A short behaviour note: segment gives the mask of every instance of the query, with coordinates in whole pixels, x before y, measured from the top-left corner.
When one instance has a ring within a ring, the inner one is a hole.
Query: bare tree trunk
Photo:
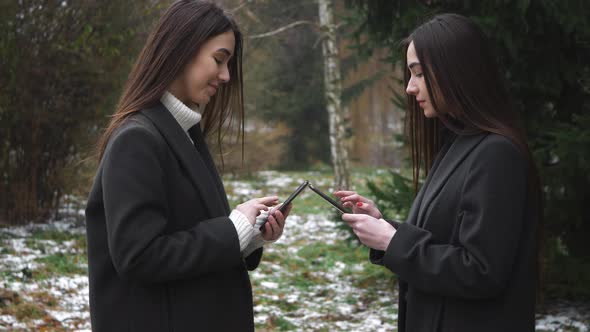
[[[322,33],[322,47],[324,66],[324,80],[326,105],[329,116],[329,131],[331,147],[331,153],[335,176],[334,189],[346,189],[350,188],[350,179],[348,161],[346,126],[347,117],[345,108],[341,106],[341,98],[342,84],[340,72],[339,54],[337,41],[336,26],[333,20],[333,0],[318,0],[320,26]]]

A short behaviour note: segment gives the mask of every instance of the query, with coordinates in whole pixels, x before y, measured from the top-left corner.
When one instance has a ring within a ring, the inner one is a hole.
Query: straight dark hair
[[[235,21],[229,14],[213,3],[204,1],[188,0],[179,0],[172,4],[161,17],[155,29],[151,32],[130,73],[119,101],[116,110],[98,142],[97,149],[98,160],[102,158],[109,140],[113,133],[130,115],[143,109],[156,105],[166,90],[183,71],[187,65],[196,55],[204,43],[211,38],[229,31],[233,31],[235,38],[234,56],[229,60],[228,66],[231,79],[227,84],[220,85],[219,90],[204,108],[202,116],[203,130],[205,135],[216,133],[220,151],[224,134],[224,124],[232,125],[237,118],[238,130],[237,138],[241,139],[243,155],[244,141],[244,114],[242,64],[242,35]]]
[[[417,194],[422,167],[426,176],[442,144],[442,131],[445,127],[460,135],[467,135],[488,132],[504,136],[511,140],[522,152],[528,161],[528,204],[536,209],[538,224],[536,225],[539,278],[542,277],[542,251],[543,237],[542,192],[537,170],[527,143],[525,131],[521,126],[505,82],[488,41],[482,30],[472,20],[457,14],[440,14],[418,27],[402,42],[403,54],[406,55],[409,44],[413,42],[417,57],[420,63],[431,102],[437,113],[437,118],[426,118],[414,96],[407,95],[408,108],[405,119],[405,127],[411,147],[414,188]],[[404,86],[408,85],[410,74],[406,57],[404,55]]]

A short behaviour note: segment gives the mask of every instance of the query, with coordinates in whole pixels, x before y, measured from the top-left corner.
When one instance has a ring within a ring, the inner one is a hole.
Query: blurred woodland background
[[[402,55],[397,43],[422,22],[438,12],[456,12],[473,18],[491,38],[526,127],[544,185],[546,232],[546,293],[551,297],[590,298],[590,88],[590,2],[585,0],[438,0],[420,1],[385,0],[227,0],[217,1],[235,16],[245,37],[244,65],[246,113],[246,142],[243,162],[239,143],[227,140],[224,172],[244,177],[262,170],[297,170],[334,169],[336,186],[354,186],[349,169],[380,168],[393,170],[369,184],[374,198],[391,213],[405,215],[413,196],[408,176],[408,162],[403,135],[403,92],[399,64]],[[94,145],[116,103],[133,61],[168,0],[96,0],[74,1],[30,0],[0,0],[0,223],[4,226],[46,221],[59,216],[59,208],[70,195],[86,197],[97,165],[93,157]]]

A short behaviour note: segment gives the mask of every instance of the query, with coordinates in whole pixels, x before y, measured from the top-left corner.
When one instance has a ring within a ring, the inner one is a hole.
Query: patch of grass
[[[307,188],[307,192],[305,192],[293,201],[293,208],[291,213],[297,215],[302,215],[317,214],[322,213],[331,208],[322,198],[313,193]],[[280,198],[286,199],[290,193],[286,193],[285,195]]]
[[[366,248],[354,245],[344,241],[338,241],[334,244],[318,243],[310,244],[301,248],[298,252],[298,256],[311,263],[312,268],[314,266],[316,267],[313,269],[325,271],[334,267],[337,262],[341,262],[347,265],[353,264],[357,264],[361,262],[366,261],[368,256]]]
[[[66,241],[70,240],[76,236],[66,231],[61,231],[54,229],[49,229],[45,230],[39,229],[35,229],[31,234],[31,239],[46,240],[52,240],[60,243]]]
[[[284,312],[290,312],[298,310],[300,308],[300,304],[295,302],[296,303],[290,303],[283,299],[279,299],[281,300],[275,302],[276,305]]]
[[[349,296],[347,298],[346,296],[345,303],[346,303],[350,305],[353,305],[357,303],[358,302],[358,298],[357,297]]]
[[[10,246],[11,247],[7,247],[3,246],[6,244],[2,243],[2,247],[0,247],[0,255],[12,255],[16,254],[16,251]]]
[[[86,274],[87,270],[79,265],[87,264],[86,255],[75,255],[69,254],[57,253],[36,259],[39,262],[43,264],[43,267],[33,271],[33,278],[37,280],[44,280],[56,276],[79,274]]]
[[[86,255],[87,247],[87,239],[85,234],[77,234],[77,235],[73,237],[74,243],[73,247],[77,252],[84,253],[84,257]]]
[[[42,242],[45,240],[41,240],[34,238],[28,238],[26,239],[25,240],[25,245],[29,248],[33,250],[37,250],[44,254],[47,252],[46,243]]]
[[[293,329],[297,327],[296,326],[287,320],[280,316],[271,315],[267,321],[267,326],[265,326],[271,330],[288,331]]]
[[[306,262],[299,258],[295,256],[287,254],[286,251],[278,250],[274,252],[265,252],[264,257],[264,261],[273,263],[280,264],[282,268],[290,270],[295,270],[300,269],[305,267]]]
[[[31,293],[28,295],[32,296],[36,303],[44,305],[45,307],[52,308],[56,307],[58,303],[58,301],[55,296],[51,294],[46,291],[41,291],[37,292]]]
[[[334,244],[316,243],[305,246],[298,251],[297,257],[306,264],[292,267],[290,275],[285,277],[283,281],[303,291],[307,291],[334,281],[329,278],[348,278],[355,288],[369,290],[363,293],[362,298],[350,296],[346,299],[346,303],[353,304],[360,302],[368,304],[377,300],[379,290],[393,290],[396,279],[395,275],[383,267],[368,263],[368,248],[342,241]],[[338,276],[332,276],[322,273],[332,271],[340,263],[346,264]],[[331,298],[330,290],[326,288],[318,293],[317,297]]]
[[[0,313],[3,313],[6,309],[7,308],[20,303],[21,301],[19,294],[16,292],[12,291],[2,288],[0,288]]]
[[[354,285],[359,288],[368,288],[373,287],[377,284],[382,283],[389,285],[389,287],[393,287],[397,279],[393,273],[385,268],[381,266],[371,265],[373,264],[367,264],[362,271],[358,271],[355,275],[353,282]]]
[[[20,280],[20,276],[18,276],[22,273],[13,271],[5,270],[1,270],[0,273],[0,278],[4,283],[4,287],[9,287],[5,284],[8,282],[12,282]]]
[[[45,311],[41,305],[34,302],[25,301],[17,292],[8,291],[2,289],[0,292],[0,297],[2,300],[0,303],[0,314],[14,316],[17,320],[22,322],[31,320],[40,319],[46,315]]]
[[[289,284],[303,291],[308,291],[319,285],[327,284],[331,282],[331,280],[327,279],[324,275],[314,274],[309,271],[302,270],[304,271],[299,271],[293,272],[290,277]]]
[[[41,305],[31,302],[25,302],[14,307],[14,315],[18,321],[24,321],[29,320],[40,319],[45,316],[45,312]]]
[[[48,246],[54,245],[53,241],[59,244],[63,243],[67,241],[73,241],[72,248],[77,252],[86,254],[86,236],[83,234],[70,234],[66,232],[62,235],[58,235],[53,231],[48,232],[44,232],[36,233],[31,237],[25,239],[25,245],[29,248],[35,250],[39,250],[42,254],[46,254]]]
[[[51,295],[46,292],[40,292],[28,294],[33,297],[33,301],[26,300],[16,292],[0,289],[0,315],[5,315],[12,316],[18,321],[27,325],[30,331],[66,331],[60,322],[56,320],[47,313],[46,308],[51,308],[57,306],[57,300]],[[40,325],[36,322],[31,326],[28,325],[34,321],[39,321],[43,321]]]

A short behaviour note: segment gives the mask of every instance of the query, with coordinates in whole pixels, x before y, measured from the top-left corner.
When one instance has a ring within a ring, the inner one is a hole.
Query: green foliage
[[[587,248],[584,238],[587,234],[590,214],[586,209],[580,209],[586,205],[585,200],[590,194],[590,176],[588,172],[590,168],[590,114],[579,115],[573,114],[571,123],[559,122],[549,131],[544,139],[543,143],[537,151],[538,159],[547,160],[543,166],[544,174],[545,196],[548,203],[546,207],[547,220],[562,219],[564,212],[575,211],[579,212],[568,214],[568,221],[566,225],[549,223],[552,234],[560,234],[569,238],[577,238],[575,246],[571,247],[572,242],[566,240],[570,251],[577,256],[581,256]]]
[[[64,192],[74,190],[82,178],[78,164],[86,157],[104,123],[113,111],[115,101],[144,33],[158,7],[147,3],[111,1],[91,2],[32,1],[5,1],[0,4],[0,32],[3,36],[0,42],[0,133],[0,223],[17,223],[48,218],[55,211]]]
[[[590,283],[590,263],[588,260],[578,257],[569,254],[564,245],[558,238],[551,237],[546,245],[547,253],[545,260],[549,263],[546,269],[545,278],[549,281],[545,288],[546,297],[553,298],[581,298],[590,299],[590,289],[588,286]]]
[[[247,117],[251,116],[275,124],[282,123],[288,126],[290,133],[279,142],[285,145],[281,158],[280,169],[301,169],[315,163],[330,163],[328,128],[328,116],[325,110],[322,61],[321,47],[317,43],[319,35],[312,25],[301,25],[272,36],[259,39],[248,39],[244,62],[245,94],[249,103],[246,107]],[[313,22],[317,21],[318,4],[310,0],[296,2],[284,1],[265,1],[257,2],[240,17],[240,24],[247,36],[270,31],[289,23],[301,20]]]
[[[413,180],[404,176],[397,171],[393,170],[390,170],[387,177],[382,178],[380,182],[374,181],[368,181],[367,185],[373,197],[376,204],[380,209],[383,215],[387,218],[391,218],[397,220],[406,220],[409,209],[411,207],[414,197]]]
[[[398,42],[409,35],[414,28],[435,14],[445,12],[455,12],[469,17],[479,24],[490,39],[506,77],[517,108],[524,122],[545,192],[545,219],[547,240],[548,290],[561,280],[571,280],[590,263],[590,247],[586,243],[590,233],[590,211],[586,206],[590,191],[590,83],[590,20],[590,2],[583,0],[554,1],[550,0],[531,1],[479,0],[447,0],[416,2],[410,1],[388,1],[348,0],[347,4],[358,11],[348,21],[356,24],[356,48],[366,54],[378,47],[386,47],[389,51],[389,60],[395,64],[403,57]],[[389,196],[389,201],[397,201],[399,187],[373,188],[376,195]],[[566,292],[562,288],[559,293],[580,296],[587,294],[590,283],[586,282],[583,291],[572,282],[560,284],[578,291]],[[552,244],[561,240],[566,251],[557,255]],[[404,102],[399,95],[394,102]],[[392,183],[396,182],[397,175],[392,175]]]

